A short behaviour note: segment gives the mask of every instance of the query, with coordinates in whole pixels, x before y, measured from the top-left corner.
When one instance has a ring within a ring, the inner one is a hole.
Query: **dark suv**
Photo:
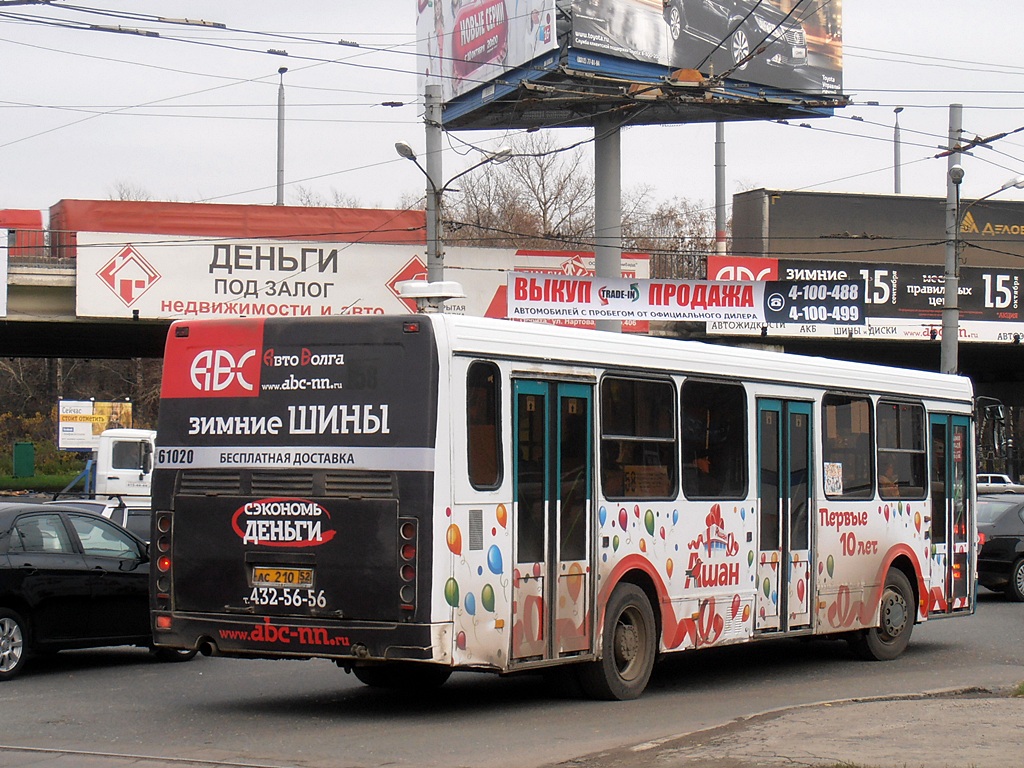
[[[664,15],[674,47],[672,65],[707,70],[709,62],[715,62],[728,68],[742,71],[752,64],[794,68],[807,64],[807,40],[802,24],[792,15],[788,17],[770,0],[663,0]]]

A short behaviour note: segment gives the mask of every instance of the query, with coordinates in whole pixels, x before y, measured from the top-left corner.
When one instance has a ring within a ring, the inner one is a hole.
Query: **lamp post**
[[[284,130],[285,96],[283,81],[283,75],[288,71],[288,67],[280,67],[278,71],[279,81],[277,123],[277,172],[276,195],[276,205],[280,206],[284,204]]]
[[[903,111],[904,107],[900,106],[894,109],[895,120],[894,125],[893,145],[894,159],[894,194],[901,194],[901,139],[899,121],[899,114]]]
[[[457,174],[441,186],[433,180],[440,175],[440,151],[434,159],[428,154],[426,168],[421,164],[417,155],[408,143],[400,141],[395,144],[396,151],[400,157],[412,161],[425,177],[427,182],[426,196],[427,258],[427,280],[429,284],[444,282],[444,253],[443,246],[444,236],[442,216],[442,198],[444,193],[451,190],[451,184],[472,171],[488,163],[504,163],[512,156],[510,148],[503,147]]]
[[[958,351],[959,319],[958,301],[959,279],[959,261],[962,244],[960,237],[963,223],[972,207],[1010,188],[1024,189],[1024,175],[1019,175],[1006,182],[998,188],[972,201],[961,211],[960,204],[961,200],[960,189],[964,176],[964,170],[958,163],[949,167],[948,176],[955,190],[955,227],[953,232],[952,265],[947,257],[945,289],[942,324],[941,365],[942,372],[954,374],[958,372]]]

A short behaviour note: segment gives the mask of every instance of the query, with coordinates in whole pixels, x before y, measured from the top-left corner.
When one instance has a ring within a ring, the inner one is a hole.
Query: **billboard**
[[[765,258],[708,257],[708,279],[725,280],[791,281],[810,285],[823,284],[829,281],[860,281],[863,288],[865,323],[860,326],[839,326],[831,322],[786,322],[784,318],[767,324],[768,336],[865,338],[890,341],[908,340],[933,341],[941,339],[941,315],[944,302],[944,277],[942,265],[905,264],[886,264],[875,262],[828,262]],[[962,266],[960,270],[958,299],[959,309],[959,341],[964,342],[1020,343],[1024,338],[1024,269]],[[760,335],[764,326],[756,323],[714,321],[707,324],[708,335]]]
[[[813,285],[778,281],[715,281],[602,278],[588,276],[538,275],[513,273],[508,276],[509,317],[513,319],[546,320],[569,318],[597,320],[629,320],[691,322],[726,322],[760,327],[770,323],[819,322],[837,325],[864,325],[864,291],[857,281],[817,283]]]
[[[166,320],[186,317],[313,316],[352,314],[400,314],[416,312],[415,302],[399,295],[401,282],[427,278],[423,246],[222,238],[210,239],[156,235],[79,232],[76,265],[76,312],[79,317],[157,319]],[[445,278],[461,283],[467,296],[446,301],[446,312],[504,318],[507,311],[506,274],[515,271],[577,275],[594,275],[594,254],[587,252],[466,248],[446,248]],[[650,258],[643,254],[623,254],[622,277],[648,278]],[[629,329],[645,332],[647,325],[637,323]]]
[[[619,108],[632,125],[724,120],[826,116],[847,102],[842,93],[842,18],[839,0],[605,0],[418,0],[419,59],[424,62],[423,84],[440,83],[444,107],[442,121],[446,128],[525,128],[592,124],[595,113]]]
[[[417,0],[417,36],[422,66],[421,89],[423,84],[441,85],[442,101],[447,102],[541,56],[557,47],[555,31],[555,0]]]
[[[688,69],[791,91],[836,95],[842,90],[841,1],[825,2],[815,0],[632,0],[573,0],[572,47],[607,54],[620,58],[662,65],[673,70]]]
[[[82,451],[93,451],[98,448],[100,434],[107,428],[132,428],[132,403],[127,401],[60,400],[58,404],[58,446],[59,450]]]

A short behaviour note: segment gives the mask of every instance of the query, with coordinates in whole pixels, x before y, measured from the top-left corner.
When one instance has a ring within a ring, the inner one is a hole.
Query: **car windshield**
[[[993,523],[1009,509],[1019,505],[1020,501],[1008,501],[989,499],[979,499],[977,516],[979,523]]]

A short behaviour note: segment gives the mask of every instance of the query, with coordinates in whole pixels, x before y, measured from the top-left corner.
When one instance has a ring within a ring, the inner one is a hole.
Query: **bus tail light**
[[[398,564],[400,581],[399,592],[400,609],[410,618],[415,610],[417,591],[416,587],[417,565],[418,535],[418,525],[415,518],[399,518]]]
[[[153,607],[157,610],[166,611],[171,609],[171,586],[173,581],[171,552],[172,548],[171,534],[172,524],[171,514],[167,512],[159,512],[154,515],[154,538],[152,545],[156,556],[153,562],[155,573],[151,575],[152,583]]]

